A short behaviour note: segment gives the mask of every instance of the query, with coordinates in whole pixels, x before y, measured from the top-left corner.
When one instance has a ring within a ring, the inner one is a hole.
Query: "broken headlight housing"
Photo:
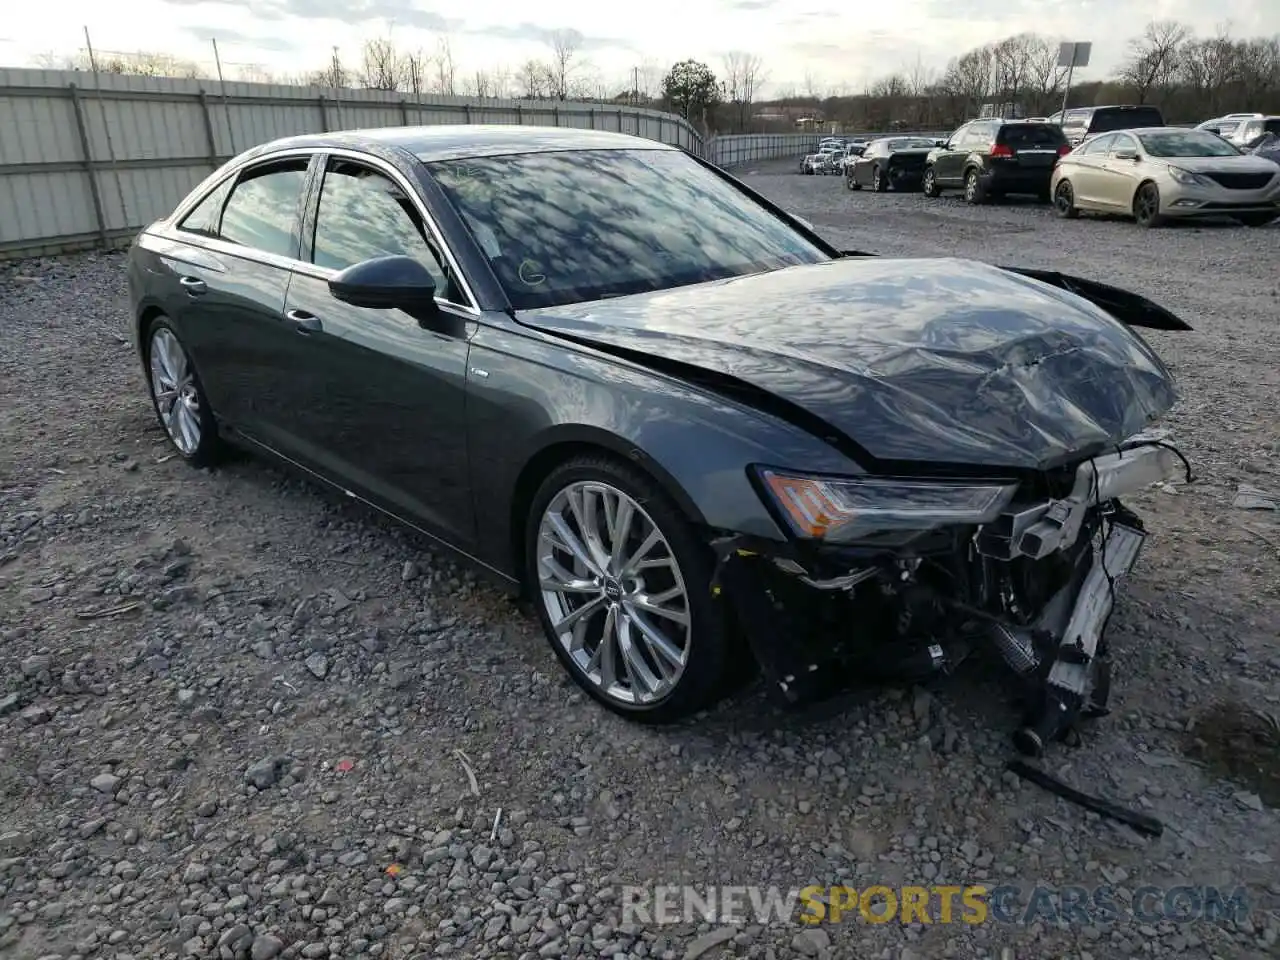
[[[797,537],[829,543],[845,544],[888,532],[922,533],[943,526],[981,525],[996,519],[1017,493],[1017,484],[998,481],[967,481],[815,476],[760,467],[757,472],[762,490]]]

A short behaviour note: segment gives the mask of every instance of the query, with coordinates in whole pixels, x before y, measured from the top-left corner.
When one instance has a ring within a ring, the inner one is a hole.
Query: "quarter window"
[[[319,266],[337,271],[372,258],[386,256],[409,256],[421,262],[433,274],[440,297],[456,300],[441,260],[428,237],[426,226],[414,203],[401,187],[388,177],[364,165],[344,160],[333,160],[325,174],[320,196],[314,240],[313,261]]]
[[[289,258],[297,258],[295,228],[298,221],[299,205],[308,162],[306,157],[256,168],[246,173],[238,180],[223,211],[219,233],[222,239],[261,251]]]
[[[235,180],[233,176],[226,179],[203,199],[183,220],[178,229],[210,237],[217,237],[219,233],[220,223],[224,206]]]

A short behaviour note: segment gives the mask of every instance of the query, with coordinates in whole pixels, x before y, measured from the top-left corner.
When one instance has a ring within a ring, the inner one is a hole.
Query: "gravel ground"
[[[1149,840],[1002,773],[1014,720],[994,673],[976,663],[929,690],[867,690],[795,715],[775,712],[757,686],[679,729],[647,730],[608,716],[574,691],[527,616],[390,524],[251,459],[199,473],[169,458],[123,332],[126,306],[121,256],[88,256],[0,265],[0,954],[15,957],[697,957],[986,958],[1011,945],[1017,958],[1244,957],[1274,955],[1280,927],[1280,770],[1274,729],[1280,671],[1280,513],[1232,507],[1240,483],[1280,491],[1279,229],[1183,228],[1146,232],[1123,222],[1061,222],[1037,205],[968,208],[956,200],[846,192],[840,180],[761,170],[750,181],[843,244],[890,254],[955,255],[1052,267],[1124,284],[1190,318],[1195,333],[1150,335],[1186,391],[1169,425],[1197,468],[1198,483],[1154,491],[1136,504],[1155,532],[1112,626],[1118,663],[1112,715],[1090,725],[1081,749],[1057,748],[1048,766],[1073,783],[1123,799],[1165,820],[1164,837]],[[1119,917],[1113,923],[748,925],[625,923],[618,904],[623,884],[756,884],[790,889],[811,883],[1112,885],[1122,902],[1144,885],[1247,885],[1253,913],[1238,925]]]

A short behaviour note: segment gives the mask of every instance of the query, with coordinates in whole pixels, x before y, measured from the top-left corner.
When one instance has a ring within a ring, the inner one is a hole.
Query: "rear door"
[[[172,264],[187,305],[179,318],[180,332],[196,365],[212,407],[220,418],[251,436],[269,430],[280,405],[278,371],[282,317],[291,268],[298,255],[302,201],[310,155],[297,154],[248,165],[215,189],[182,220],[175,234],[185,240],[186,253]]]
[[[470,338],[477,328],[478,309],[412,183],[390,165],[373,157],[334,153],[326,159],[315,205],[314,236],[306,238],[305,264],[298,265],[288,291],[284,323],[292,342],[299,391],[293,399],[293,432],[299,459],[351,490],[463,550],[475,540],[475,516],[471,499],[466,441],[465,396]],[[338,271],[367,259],[389,255],[411,256],[428,267],[436,281],[439,318],[423,323],[401,310],[353,307],[331,296],[327,281]]]
[[[1104,167],[1110,147],[1115,138],[1115,134],[1103,134],[1080,145],[1071,153],[1072,169],[1070,176],[1077,205],[1106,206],[1107,204],[1103,196],[1106,174]]]

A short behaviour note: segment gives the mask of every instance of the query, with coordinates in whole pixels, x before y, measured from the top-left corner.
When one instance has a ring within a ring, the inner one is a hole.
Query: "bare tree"
[[[399,54],[390,39],[372,39],[365,42],[362,49],[362,62],[357,75],[357,81],[363,88],[386,91],[394,91],[400,89],[402,78],[402,66]]]
[[[488,72],[483,70],[475,70],[463,91],[468,95],[483,99],[495,96],[492,78]]]
[[[1068,68],[1058,66],[1058,46],[1041,36],[1033,36],[1029,48],[1028,71],[1028,90],[1029,110],[1037,115],[1048,114],[1058,109]]]
[[[1146,103],[1152,94],[1167,94],[1179,72],[1179,60],[1191,32],[1178,21],[1150,21],[1142,36],[1131,41],[1129,57],[1121,68],[1120,79],[1133,88],[1139,103]]]
[[[741,51],[731,51],[722,58],[722,80],[725,98],[733,111],[737,130],[746,130],[750,118],[752,105],[764,80],[763,59],[757,54]]]
[[[427,90],[432,63],[431,58],[419,50],[414,53],[402,55],[401,64],[404,86],[406,90],[416,98],[420,96]]]
[[[488,71],[490,76],[493,89],[493,96],[497,98],[508,98],[511,94],[511,72],[505,64],[497,64]]]
[[[452,96],[456,94],[456,67],[449,38],[445,36],[440,36],[437,42],[437,51],[434,58],[435,78],[434,88],[436,92],[443,95]]]
[[[515,81],[519,88],[520,95],[528,99],[538,99],[544,96],[546,78],[549,72],[547,66],[536,59],[529,59],[516,72]]]
[[[954,112],[965,117],[973,116],[987,99],[991,91],[995,58],[993,46],[987,45],[969,51],[949,64],[942,81],[942,86],[955,101]]]
[[[569,97],[574,73],[579,65],[577,59],[582,40],[581,34],[574,30],[557,30],[550,35],[548,42],[551,49],[551,59],[547,67],[547,80],[551,96],[556,99],[565,100]]]

